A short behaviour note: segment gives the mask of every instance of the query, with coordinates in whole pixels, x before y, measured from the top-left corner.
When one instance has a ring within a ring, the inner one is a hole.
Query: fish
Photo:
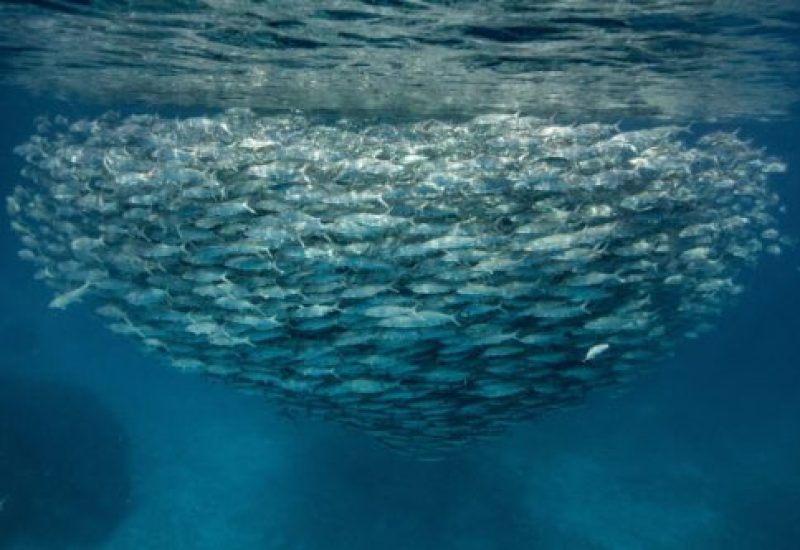
[[[610,347],[609,343],[600,343],[594,345],[588,349],[584,358],[583,362],[591,361],[607,351]]]
[[[58,309],[64,309],[73,303],[79,302],[88,291],[92,285],[92,281],[88,281],[76,288],[64,292],[57,295],[49,302],[48,307]]]
[[[301,114],[261,116],[246,110],[230,110],[211,116],[167,120],[156,116],[96,118],[91,136],[72,126],[43,127],[19,150],[25,159],[24,184],[14,187],[5,204],[12,226],[43,283],[56,290],[49,307],[63,308],[85,299],[108,326],[180,370],[203,373],[295,412],[308,411],[373,435],[391,447],[432,456],[498,434],[521,419],[579,404],[595,386],[624,386],[666,357],[684,338],[701,337],[743,289],[742,274],[785,244],[774,215],[781,206],[769,184],[781,161],[726,132],[686,143],[677,129],[658,125],[630,131],[595,122],[561,125],[531,117],[484,116],[464,121],[323,124]],[[732,194],[729,181],[743,182]]]

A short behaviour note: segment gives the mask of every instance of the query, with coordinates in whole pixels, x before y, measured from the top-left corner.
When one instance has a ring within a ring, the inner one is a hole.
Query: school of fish
[[[179,368],[199,371],[243,390],[263,394],[288,412],[306,411],[370,433],[389,446],[419,456],[437,456],[468,441],[498,434],[515,422],[580,403],[591,388],[623,386],[673,350],[677,341],[709,330],[725,304],[742,291],[741,275],[762,253],[779,254],[785,241],[776,228],[779,201],[768,180],[786,166],[732,133],[716,132],[699,136],[684,127],[656,126],[626,130],[600,123],[565,125],[538,118],[487,114],[461,123],[433,120],[387,124],[323,119],[301,115],[261,116],[242,108],[214,116],[177,119],[148,115],[39,119],[37,133],[15,151],[27,161],[22,174],[28,181],[7,197],[7,210],[23,246],[19,256],[34,263],[37,276],[55,291],[50,307],[63,308],[83,300],[116,332],[129,336]]]

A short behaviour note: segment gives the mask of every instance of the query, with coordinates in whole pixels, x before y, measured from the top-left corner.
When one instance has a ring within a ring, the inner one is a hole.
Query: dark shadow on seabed
[[[0,371],[0,511],[0,548],[31,548],[42,549],[91,548],[104,542],[130,510],[131,485],[129,472],[127,435],[102,402],[86,390],[58,382],[32,379],[13,372],[20,368],[8,361],[33,361],[29,346],[36,333],[23,325],[0,326],[0,343],[6,344]]]

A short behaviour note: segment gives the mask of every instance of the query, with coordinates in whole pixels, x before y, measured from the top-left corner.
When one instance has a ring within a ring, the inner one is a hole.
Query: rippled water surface
[[[787,106],[795,100],[798,70],[796,44],[791,37],[798,32],[798,6],[791,0],[759,2],[689,0],[680,2],[653,0],[640,2],[540,1],[338,1],[334,2],[217,0],[145,1],[100,0],[95,2],[6,2],[0,8],[3,24],[0,38],[11,80],[31,89],[110,102],[137,100],[161,104],[230,106],[243,105],[269,109],[330,110],[373,114],[448,115],[460,116],[498,110],[582,118],[640,115],[682,119],[773,116],[787,113]]]

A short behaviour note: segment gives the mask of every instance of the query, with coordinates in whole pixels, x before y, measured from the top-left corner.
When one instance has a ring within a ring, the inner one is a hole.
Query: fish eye
[[[496,225],[499,230],[504,233],[510,233],[514,228],[514,223],[509,216],[503,216],[497,219]]]

